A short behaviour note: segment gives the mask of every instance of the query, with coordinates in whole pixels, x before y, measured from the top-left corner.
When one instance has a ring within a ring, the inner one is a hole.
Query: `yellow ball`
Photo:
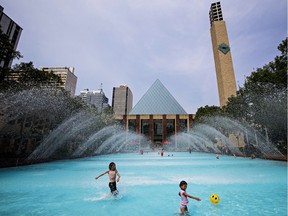
[[[220,197],[216,194],[212,194],[210,197],[210,201],[214,204],[216,204],[220,201]]]

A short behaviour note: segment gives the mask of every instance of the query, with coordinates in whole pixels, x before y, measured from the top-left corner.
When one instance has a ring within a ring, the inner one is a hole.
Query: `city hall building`
[[[162,144],[167,144],[169,136],[175,135],[179,132],[187,132],[193,123],[194,115],[187,113],[162,83],[158,78],[142,97],[139,101],[133,108],[129,114],[123,115],[115,113],[115,118],[122,122],[128,131],[133,132],[144,135],[151,143]]]

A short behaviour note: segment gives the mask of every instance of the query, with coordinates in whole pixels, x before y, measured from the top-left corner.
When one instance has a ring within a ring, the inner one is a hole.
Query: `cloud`
[[[96,89],[103,83],[103,89],[111,105],[112,88],[125,82],[131,89],[134,97],[134,106],[158,77],[188,113],[195,113],[200,106],[211,105],[219,105],[218,93],[210,32],[209,12],[211,1],[185,0],[123,0],[119,1],[111,0],[48,0],[27,0],[23,1],[9,0],[1,0],[5,12],[24,29],[17,49],[25,56],[20,61],[32,61],[36,67],[47,66],[74,66],[76,75],[78,77],[77,94],[85,88]],[[278,0],[277,4],[270,0],[251,0],[246,4],[239,0],[222,0],[221,5],[229,37],[236,79],[239,85],[243,84],[245,76],[249,76],[253,69],[262,66],[272,60],[278,53],[277,46],[287,35],[287,0]]]

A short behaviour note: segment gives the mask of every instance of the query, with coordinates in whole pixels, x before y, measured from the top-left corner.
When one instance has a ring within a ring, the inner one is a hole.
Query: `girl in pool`
[[[202,200],[201,199],[197,197],[195,197],[187,193],[186,192],[187,186],[187,182],[185,181],[181,181],[179,185],[180,189],[180,192],[178,193],[181,198],[180,207],[181,214],[182,213],[188,212],[187,203],[188,205],[188,199],[187,197],[194,199],[198,201]]]
[[[116,168],[116,164],[113,162],[112,161],[109,165],[109,170],[108,170],[96,177],[95,178],[96,180],[100,177],[108,173],[109,179],[110,180],[109,183],[109,187],[111,191],[111,192],[113,195],[117,195],[118,193],[118,191],[116,185],[116,175],[118,176],[117,181],[118,183],[120,179],[120,175]]]

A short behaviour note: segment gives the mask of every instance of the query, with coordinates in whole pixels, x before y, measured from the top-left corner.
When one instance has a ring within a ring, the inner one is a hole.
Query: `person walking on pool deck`
[[[95,178],[96,180],[100,177],[108,173],[109,177],[109,187],[111,191],[111,192],[113,195],[117,195],[118,193],[118,191],[116,185],[116,175],[118,176],[117,181],[118,183],[120,179],[120,175],[116,168],[116,164],[113,162],[112,161],[109,165],[109,170],[108,170],[96,177]]]
[[[195,197],[187,193],[186,192],[187,186],[187,182],[185,181],[181,181],[179,185],[180,189],[180,192],[178,193],[181,198],[180,207],[181,214],[182,213],[188,212],[187,203],[188,205],[188,199],[187,197],[194,199],[198,201],[201,201],[201,199],[197,197]]]

